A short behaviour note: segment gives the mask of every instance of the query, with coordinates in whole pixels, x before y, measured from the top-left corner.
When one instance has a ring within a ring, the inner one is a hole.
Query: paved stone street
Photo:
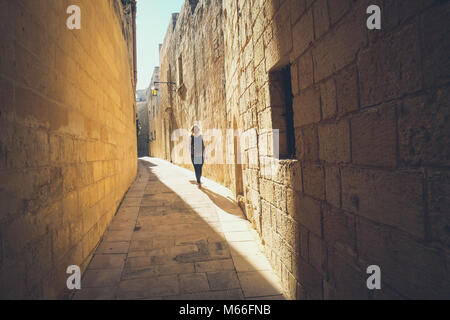
[[[131,187],[89,265],[82,279],[82,290],[78,291],[73,299],[210,299],[215,300],[238,299],[283,299],[279,282],[267,260],[262,254],[255,239],[256,235],[244,217],[240,208],[231,199],[231,191],[208,179],[204,179],[203,189],[199,189],[195,183],[194,174],[190,171],[173,165],[163,160],[151,158],[140,159],[138,177]]]

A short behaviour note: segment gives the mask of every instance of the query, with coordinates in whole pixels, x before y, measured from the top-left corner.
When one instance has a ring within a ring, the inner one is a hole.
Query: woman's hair
[[[197,129],[197,132],[200,132],[200,128],[196,125],[194,125],[191,130],[191,135],[194,135]]]

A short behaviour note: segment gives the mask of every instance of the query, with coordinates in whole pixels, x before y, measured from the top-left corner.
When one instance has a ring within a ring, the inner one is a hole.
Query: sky
[[[137,35],[137,49],[138,71],[138,80],[137,89],[139,90],[147,88],[151,80],[151,77],[155,66],[159,66],[159,58],[158,45],[163,42],[165,34],[169,24],[170,18],[172,13],[179,12],[185,0],[137,0],[137,19],[136,23]]]

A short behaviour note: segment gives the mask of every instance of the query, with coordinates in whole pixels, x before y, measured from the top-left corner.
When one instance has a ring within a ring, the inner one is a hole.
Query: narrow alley
[[[0,0],[0,300],[177,300],[286,300],[267,303],[292,305],[292,300],[401,300],[450,298],[450,41],[450,1],[431,0]]]
[[[257,234],[243,215],[241,210],[232,199],[232,193],[224,187],[206,178],[201,190],[195,183],[195,178],[192,172],[156,158],[142,158],[139,163],[138,177],[129,190],[87,269],[82,280],[82,289],[75,294],[74,299],[151,299],[214,300],[267,299],[283,299],[281,286],[265,256],[261,253],[257,240]]]

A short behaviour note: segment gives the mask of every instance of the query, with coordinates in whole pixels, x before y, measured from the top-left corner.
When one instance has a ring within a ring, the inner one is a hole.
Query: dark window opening
[[[192,14],[194,14],[196,8],[199,1],[200,0],[189,0],[189,6],[190,4]]]
[[[279,129],[279,153],[280,159],[296,159],[296,148],[294,124],[293,103],[293,96],[292,89],[290,65],[288,65],[282,69],[271,72],[269,76],[270,86],[270,91],[272,114],[272,124],[274,130]]]
[[[181,55],[178,59],[178,86],[182,86],[183,84],[183,64],[182,57]]]

